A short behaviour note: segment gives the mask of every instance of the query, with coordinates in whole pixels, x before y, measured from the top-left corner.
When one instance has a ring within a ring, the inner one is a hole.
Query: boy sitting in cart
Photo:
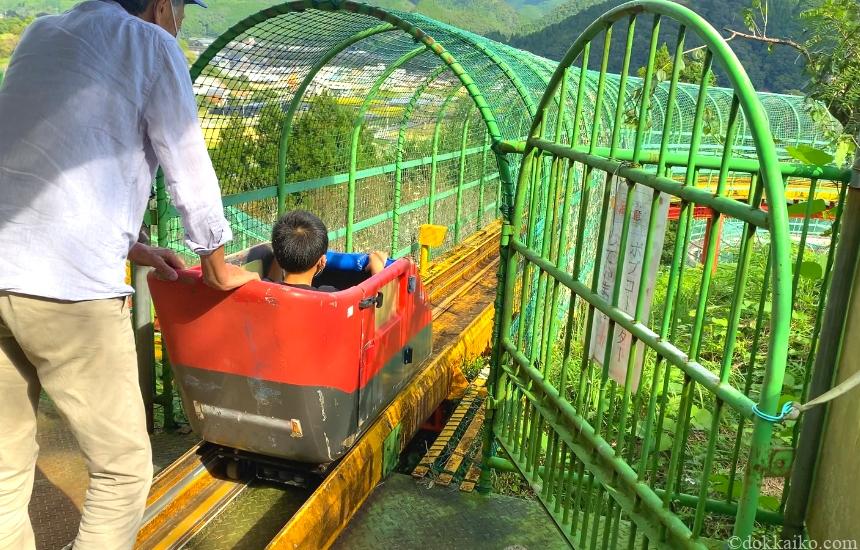
[[[268,274],[268,280],[280,281],[284,284],[296,288],[326,292],[336,292],[340,289],[327,285],[314,286],[314,278],[322,272],[326,265],[329,241],[327,228],[319,217],[307,211],[297,210],[286,213],[273,227],[272,244],[275,259]],[[385,268],[388,257],[384,252],[375,251],[370,253],[366,269],[372,277]]]

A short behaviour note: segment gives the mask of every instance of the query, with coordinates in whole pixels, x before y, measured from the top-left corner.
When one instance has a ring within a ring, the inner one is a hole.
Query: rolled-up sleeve
[[[162,47],[163,69],[153,83],[144,110],[147,134],[163,171],[168,191],[183,222],[188,247],[199,255],[207,255],[231,240],[233,236],[229,224],[224,215],[218,182],[199,124],[197,108],[185,59],[177,43]]]

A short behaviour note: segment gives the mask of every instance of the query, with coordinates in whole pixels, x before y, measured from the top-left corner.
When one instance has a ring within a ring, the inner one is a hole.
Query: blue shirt
[[[138,237],[157,166],[162,165],[169,193],[185,225],[187,246],[203,256],[233,238],[222,207],[217,179],[203,139],[186,61],[177,41],[163,29],[128,14],[120,5],[109,0],[89,0],[62,15],[39,18],[27,29],[14,53],[0,93],[0,290],[69,301],[99,299],[127,295],[133,290],[124,283],[126,256]]]

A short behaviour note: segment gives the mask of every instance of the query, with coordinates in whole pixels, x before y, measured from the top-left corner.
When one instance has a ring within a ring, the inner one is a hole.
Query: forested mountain
[[[596,0],[363,0],[370,4],[392,9],[411,12],[416,11],[445,22],[457,25],[482,34],[493,32],[508,36],[538,29],[542,20],[553,20],[551,14],[570,5],[594,3]],[[285,0],[211,0],[209,10],[190,10],[186,28],[187,34],[196,37],[216,37],[237,21],[266,7],[278,4]],[[36,15],[40,13],[55,13],[69,8],[81,0],[0,0],[0,12],[12,12],[18,15]]]
[[[560,59],[579,34],[594,20],[624,0],[365,0],[372,4],[391,9],[420,12],[426,15],[552,59]],[[777,46],[771,51],[763,44],[736,39],[731,44],[759,90],[786,92],[801,90],[805,81],[802,64],[795,51],[787,47]],[[211,0],[209,10],[190,9],[183,31],[186,37],[215,37],[243,18],[264,8],[277,4],[282,0]],[[726,28],[746,30],[742,11],[750,6],[751,0],[679,0],[701,15],[719,30]],[[797,14],[819,0],[772,0],[768,30],[771,35],[802,39],[803,29]],[[0,14],[33,16],[42,13],[55,13],[69,8],[80,0],[0,0]],[[642,22],[635,37],[633,68],[645,65],[650,22]],[[614,37],[618,54],[612,57],[611,70],[618,71],[622,63],[623,33],[618,32]],[[674,32],[670,25],[664,25],[664,36],[671,49],[674,45]],[[0,47],[14,45],[14,36],[0,36]],[[718,83],[727,84],[717,69]]]
[[[761,91],[788,92],[800,90],[804,86],[803,63],[796,51],[786,46],[776,46],[769,52],[767,45],[738,38],[731,42],[732,47],[745,67],[755,86]],[[555,60],[561,59],[578,35],[603,13],[623,2],[616,0],[606,0],[596,3],[591,0],[572,0],[592,5],[529,33],[508,38],[501,34],[492,34],[492,38]],[[750,7],[750,0],[679,0],[698,13],[726,36],[725,28],[746,31],[743,15],[744,9]],[[768,32],[774,36],[799,38],[803,36],[802,22],[798,19],[799,13],[813,4],[813,0],[772,0]],[[641,21],[635,35],[634,53],[632,67],[638,67],[646,64],[650,32],[650,21]],[[611,57],[610,70],[620,72],[625,33],[615,31],[612,50],[620,53]],[[673,49],[677,27],[664,24],[661,36]],[[718,83],[727,84],[725,77],[720,78],[721,70],[717,70]],[[689,41],[687,47],[694,47],[699,44]]]

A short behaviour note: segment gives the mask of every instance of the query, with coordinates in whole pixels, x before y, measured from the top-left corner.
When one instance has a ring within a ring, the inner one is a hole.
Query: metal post
[[[164,429],[172,429],[176,427],[173,404],[173,383],[172,372],[169,362],[167,351],[162,342],[162,369],[161,373],[162,385],[162,391],[154,400],[162,405],[164,416],[163,424]],[[155,221],[157,228],[157,244],[162,247],[166,245],[168,238],[166,223],[169,200],[166,189],[163,172],[159,169],[156,181],[156,214]]]
[[[829,293],[821,332],[820,345],[817,353],[806,400],[812,400],[831,388],[844,337],[844,326],[851,300],[852,288],[857,272],[860,255],[860,148],[856,155],[844,210],[831,287]],[[790,483],[790,490],[786,503],[785,520],[782,536],[784,540],[795,540],[802,537],[811,495],[828,404],[809,409],[804,415]]]
[[[155,370],[154,327],[151,308],[151,298],[146,277],[151,268],[136,265],[132,265],[132,285],[135,291],[133,299],[133,324],[136,344],[139,381],[140,388],[144,403],[148,433],[152,433],[154,429],[153,406],[155,390]],[[149,244],[148,234],[141,232],[140,243]]]
[[[427,224],[435,224],[435,219],[436,186],[438,163],[438,150],[442,124],[446,110],[451,101],[455,98],[460,89],[459,86],[451,92],[440,107],[434,129],[431,150],[431,162],[430,185],[428,195],[428,211]]]
[[[707,218],[705,233],[700,254],[700,261],[703,266],[708,260],[708,252],[711,248],[711,241],[715,238],[714,248],[712,256],[712,267],[711,271],[712,275],[716,273],[719,260],[719,255],[722,235],[723,221],[721,218],[715,220],[713,216]]]
[[[459,163],[458,178],[456,198],[456,205],[454,231],[454,243],[458,243],[459,241],[461,227],[463,186],[465,181],[466,159],[466,147],[468,143],[469,127],[470,120],[467,115],[463,126],[461,140],[461,147]]]
[[[485,195],[486,166],[489,149],[489,134],[485,132],[484,137],[482,156],[481,174],[479,192],[477,214],[477,221],[476,225],[477,229],[481,229],[483,226],[483,219]]]
[[[429,74],[423,83],[417,87],[404,111],[398,134],[398,139],[396,148],[394,204],[392,208],[392,231],[391,248],[392,254],[396,254],[398,247],[400,223],[400,208],[402,196],[402,165],[404,158],[404,148],[406,140],[408,124],[420,98],[433,81],[446,70],[448,66],[442,65]]]

